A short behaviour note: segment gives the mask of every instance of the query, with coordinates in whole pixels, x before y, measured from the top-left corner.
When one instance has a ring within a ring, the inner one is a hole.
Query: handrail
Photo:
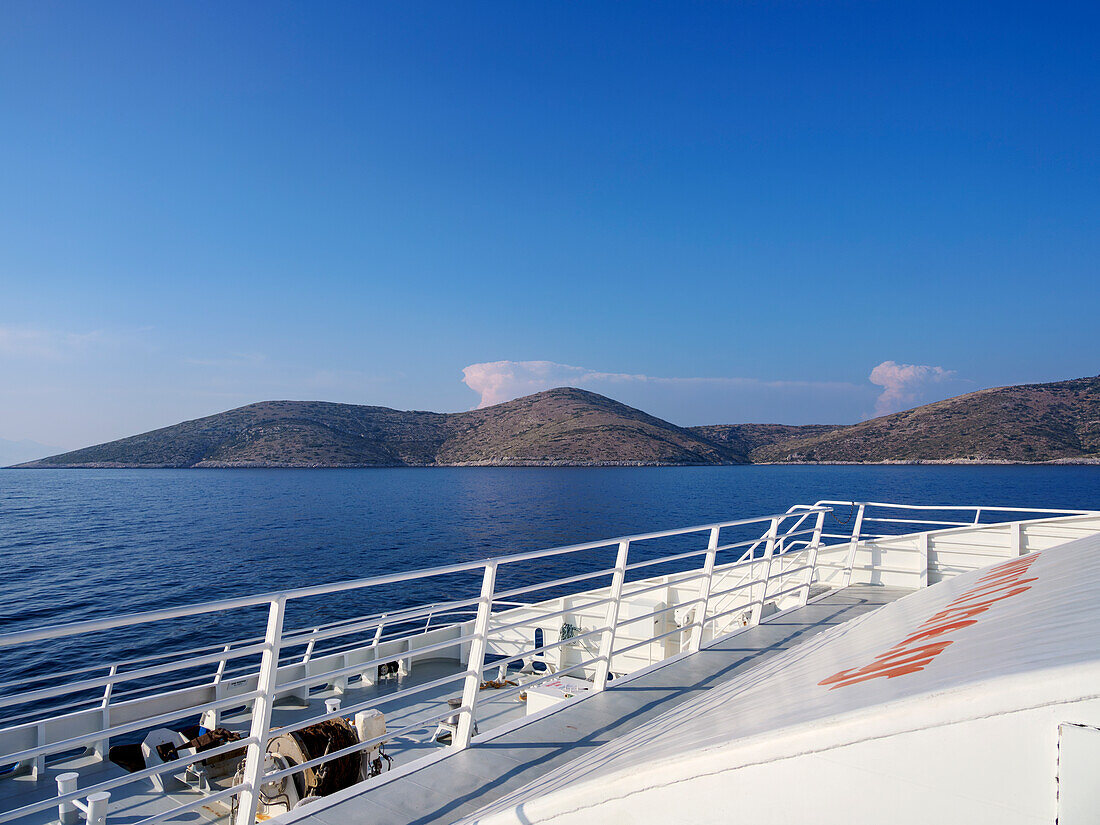
[[[968,511],[979,509],[985,511],[1021,513],[1039,513],[1066,516],[1077,515],[1096,515],[1098,511],[1093,510],[1014,507],[983,505],[918,505],[862,501],[834,500],[820,500],[812,506],[816,508],[835,505],[863,505],[869,507],[878,507],[892,509],[921,510]]]
[[[596,541],[486,558],[482,560],[434,567],[313,586],[284,590],[143,612],[4,633],[0,634],[0,647],[177,618],[183,618],[214,612],[266,605],[277,599],[300,599],[462,572],[481,570],[488,564],[510,564],[616,545],[622,541],[637,542],[707,531],[716,527],[721,529],[758,523],[772,519],[786,519],[792,514],[786,513],[632,535]]]
[[[446,685],[464,678],[469,674],[466,670],[430,681],[341,708],[337,711],[328,712],[310,717],[270,731],[269,738],[281,735],[331,719],[375,707],[380,704],[392,702],[396,699],[412,695]]]
[[[99,671],[114,667],[120,669],[127,666],[179,656],[184,656],[222,649],[228,644],[235,650],[237,645],[245,645],[263,641],[264,636],[254,636],[225,643],[219,643],[184,649],[151,654],[106,664],[100,664],[51,673],[30,675],[22,678],[0,683],[0,690],[11,687]],[[314,640],[313,635],[325,630],[378,619],[386,620],[383,624],[393,624],[405,620],[397,618],[398,614],[375,613],[314,626],[312,631],[308,631],[303,628],[293,631],[287,631],[288,636],[284,641],[283,647],[296,647]],[[418,609],[430,609],[441,616],[440,609],[449,603],[434,603]],[[289,634],[296,633],[303,641],[296,642]]]

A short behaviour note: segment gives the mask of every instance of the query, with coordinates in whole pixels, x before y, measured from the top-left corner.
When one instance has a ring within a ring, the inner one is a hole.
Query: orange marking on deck
[[[993,604],[1016,596],[1030,589],[1037,577],[1022,578],[1040,554],[1034,553],[1000,565],[978,579],[977,583],[924,622],[911,634],[864,666],[841,671],[819,682],[820,686],[829,686],[830,690],[880,677],[893,678],[922,670],[954,641],[949,639],[918,645],[914,643],[951,633],[977,623],[976,617],[988,611]]]

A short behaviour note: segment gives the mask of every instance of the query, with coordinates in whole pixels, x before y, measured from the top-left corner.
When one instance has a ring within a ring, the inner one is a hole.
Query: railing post
[[[384,624],[389,615],[385,613],[379,617],[379,623],[376,628],[374,636],[369,647],[374,653],[374,658],[368,662],[364,662],[364,669],[360,675],[361,681],[363,686],[367,686],[374,685],[377,680],[377,655],[376,651],[380,643],[384,630]]]
[[[110,667],[108,676],[112,680],[106,684],[101,702],[102,727],[105,729],[110,727],[110,702],[114,683],[113,679],[117,674],[118,666],[115,664]],[[93,754],[102,761],[106,761],[109,751],[109,738],[95,742],[91,749]]]
[[[233,825],[251,825],[255,823],[259,800],[259,791],[263,781],[266,749],[274,700],[286,601],[285,596],[278,596],[271,603],[257,685],[258,695],[253,702],[250,735],[252,742],[246,749],[243,789],[238,796],[238,816]]]
[[[224,656],[219,660],[213,681],[214,686],[220,684],[223,679],[228,657]],[[223,654],[228,654],[231,648],[231,645],[225,645],[222,650]]]
[[[928,573],[930,560],[931,542],[931,534],[927,532],[919,534],[918,545],[919,549],[918,554],[918,587],[923,588],[928,586]]]
[[[823,511],[818,513],[810,546],[807,561],[809,568],[806,582],[800,594],[800,605],[805,606],[808,601],[810,589],[816,572],[817,557],[823,531],[825,512]]]
[[[848,554],[846,562],[843,583],[844,588],[849,586],[851,582],[856,555],[859,542],[866,505],[860,503],[856,516],[851,536]]]
[[[228,657],[224,656],[219,661],[212,682],[214,689],[215,701],[220,701],[224,696],[224,690],[222,684],[227,663]],[[217,729],[220,725],[221,708],[215,708],[204,711],[200,718],[200,725],[210,730]],[[228,654],[232,645],[225,645],[222,650],[222,654]]]
[[[315,646],[316,639],[314,638],[320,628],[318,627],[313,629],[310,639],[305,648],[302,660],[302,664],[308,664],[312,657]]]
[[[762,612],[770,580],[773,556],[778,533],[779,519],[774,517],[770,522],[763,560],[765,570],[759,599],[754,599],[750,624],[754,626],[759,624],[762,617]]]
[[[371,647],[377,647],[383,634],[384,622],[388,615],[389,614],[382,614],[379,620],[379,624],[376,630]]]
[[[1025,554],[1025,527],[1023,522],[1017,521],[1009,524],[1009,555],[1015,557]]]
[[[46,764],[45,753],[40,752],[28,760],[32,777],[35,782],[42,780],[45,775]],[[46,745],[46,733],[44,723],[40,722],[35,725],[35,732],[36,746],[40,748]]]
[[[690,652],[698,652],[701,647],[713,578],[717,548],[719,541],[720,527],[713,527],[710,532],[708,544],[708,551],[705,557],[697,604],[695,608],[696,618],[693,623],[688,648]]]
[[[604,632],[601,637],[599,656],[594,677],[594,691],[598,692],[605,689],[609,674],[624,583],[629,549],[629,541],[619,542],[614,571],[611,585]]]
[[[497,561],[490,561],[486,563],[474,627],[474,637],[471,643],[462,699],[464,710],[459,717],[457,730],[452,739],[452,748],[462,749],[468,746],[472,737],[476,719],[476,707],[483,673],[495,583]]]
[[[79,814],[76,805],[71,801],[65,801],[58,804],[58,818],[60,825],[76,825],[79,820]],[[79,774],[75,772],[66,772],[57,776],[56,781],[59,796],[71,793],[77,790]]]

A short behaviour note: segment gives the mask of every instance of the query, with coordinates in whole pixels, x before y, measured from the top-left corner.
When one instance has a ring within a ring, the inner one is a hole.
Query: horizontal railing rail
[[[267,605],[277,599],[293,600],[412,581],[425,578],[481,570],[488,564],[505,565],[614,546],[624,541],[633,543],[738,526],[745,526],[790,517],[791,513],[777,514],[646,533],[538,550],[502,555],[474,561],[311,586],[156,610],[4,633],[0,633],[0,647],[69,636],[241,608]]]
[[[823,533],[822,539],[835,539],[848,544],[848,552],[843,566],[842,587],[851,583],[857,552],[863,542],[914,532],[929,532],[929,528],[936,529],[961,529],[995,525],[1007,522],[1032,519],[1044,516],[1062,517],[1095,515],[1096,511],[1077,509],[1060,509],[989,505],[923,505],[868,501],[820,500],[813,507],[831,507],[833,520],[841,524],[852,524],[851,533]],[[865,524],[889,525],[896,530],[892,533],[874,533],[864,529]],[[968,520],[942,519],[935,517],[945,514],[971,514]],[[848,508],[848,516],[842,521],[838,514],[844,508]],[[918,513],[923,517],[903,517],[904,513]],[[982,522],[983,514],[996,519]]]

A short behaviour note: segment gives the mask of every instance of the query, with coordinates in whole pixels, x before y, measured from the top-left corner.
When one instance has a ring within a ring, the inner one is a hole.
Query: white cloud
[[[680,424],[780,421],[787,423],[838,422],[858,418],[860,409],[868,409],[871,400],[869,387],[844,382],[810,381],[772,381],[735,377],[658,377],[641,374],[613,373],[548,361],[506,361],[475,363],[463,369],[464,382],[480,396],[478,409],[555,387],[572,386],[599,392]]]
[[[613,374],[594,371],[584,368],[547,361],[513,361],[508,360],[473,364],[463,369],[464,383],[480,395],[479,409],[523,396],[560,386],[589,387],[593,384],[609,381],[646,381],[651,379],[644,375]]]
[[[875,409],[877,415],[884,415],[912,407],[923,401],[929,385],[941,383],[953,377],[956,373],[939,366],[900,364],[888,359],[872,369],[869,379],[872,383],[884,388],[876,401]]]
[[[44,329],[4,325],[0,325],[0,356],[11,358],[57,360],[79,353],[103,339],[103,334],[98,331],[86,333],[73,333]]]

